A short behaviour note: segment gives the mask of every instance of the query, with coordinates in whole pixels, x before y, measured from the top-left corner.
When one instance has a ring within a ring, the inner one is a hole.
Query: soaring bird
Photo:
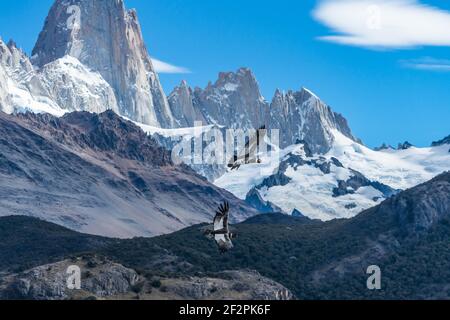
[[[254,163],[261,163],[261,161],[257,154],[260,144],[263,140],[267,134],[266,126],[263,126],[255,132],[257,133],[250,136],[245,146],[244,150],[241,151],[239,155],[237,154],[234,155],[233,159],[230,160],[228,166],[232,170],[237,170],[243,165]]]
[[[213,230],[208,230],[204,233],[213,237],[218,246],[219,250],[222,254],[227,252],[233,248],[232,239],[236,236],[230,232],[229,225],[229,215],[230,207],[228,202],[224,202],[224,203],[220,205],[216,213],[215,217],[213,221]]]

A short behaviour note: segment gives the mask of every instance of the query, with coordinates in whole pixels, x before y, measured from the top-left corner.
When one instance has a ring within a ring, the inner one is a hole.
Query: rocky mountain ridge
[[[379,163],[372,159],[377,168],[367,168],[359,165],[360,156],[358,150],[366,151],[360,140],[353,135],[346,119],[335,112],[310,90],[303,88],[297,91],[276,91],[271,102],[266,101],[260,91],[258,82],[251,69],[241,68],[234,72],[222,72],[214,83],[210,83],[204,88],[192,88],[184,81],[166,98],[144,43],[136,12],[125,8],[123,0],[111,1],[77,0],[56,0],[52,6],[30,59],[13,41],[6,43],[0,40],[0,109],[10,114],[30,111],[38,113],[49,113],[59,117],[74,111],[84,111],[100,113],[110,110],[143,127],[151,128],[160,144],[170,150],[178,140],[174,136],[185,140],[187,130],[198,121],[224,131],[228,128],[241,129],[255,129],[264,125],[269,129],[280,129],[280,147],[284,149],[296,144],[304,142],[313,154],[325,155],[339,145],[338,140],[343,136],[352,143],[352,151],[332,156],[343,163],[345,167],[360,173],[373,182],[379,182],[394,189],[403,189],[413,186],[409,181],[422,182],[438,173],[435,169],[449,168],[440,164],[445,161],[445,157],[439,157],[437,165],[430,160],[419,166],[408,161],[403,168],[396,168],[393,173],[388,162]],[[266,197],[269,190],[261,193],[257,190],[258,184],[243,187],[243,200],[248,192],[248,202],[262,210],[276,211],[283,206],[289,211],[298,210],[302,212],[306,209],[270,201]],[[226,165],[201,165],[190,166],[198,173],[213,182],[227,174]],[[83,146],[77,145],[79,137],[62,136],[58,130],[49,131],[45,134],[60,136],[64,144],[69,142],[80,152],[92,144],[94,135],[98,134],[98,139],[105,139],[105,133],[112,133],[105,127],[102,132],[92,133]],[[363,204],[353,200],[343,206],[346,213],[357,214],[358,210],[385,198],[371,189]],[[337,188],[348,197],[347,178],[342,181],[327,181],[327,190]],[[132,173],[124,175],[139,185],[138,190],[146,190],[147,186]],[[404,152],[416,150],[408,142],[399,146]],[[398,176],[407,176],[408,183],[398,184]],[[238,195],[228,184],[222,186]],[[40,120],[29,124],[42,127]],[[94,152],[109,152],[97,147]],[[95,20],[101,20],[100,25],[92,25]],[[380,153],[376,156],[383,160],[386,156]],[[318,199],[316,206],[320,208],[322,200]],[[405,169],[412,170],[410,174],[405,174]],[[165,133],[159,136],[158,129]],[[332,216],[340,216],[335,211]],[[387,153],[391,149],[382,149]]]
[[[298,92],[290,91],[286,93],[277,90],[271,103],[267,102],[261,94],[258,83],[252,71],[247,68],[241,68],[235,72],[220,73],[218,79],[214,84],[210,83],[205,89],[196,88],[192,90],[185,81],[170,94],[169,101],[173,113],[183,120],[183,126],[193,126],[195,121],[199,121],[205,124],[213,124],[235,129],[256,129],[264,125],[269,129],[276,129],[280,131],[280,147],[284,148],[303,140],[307,142],[314,153],[326,153],[331,147],[334,141],[332,130],[337,130],[351,139],[360,142],[351,132],[346,119],[341,115],[334,112],[314,94],[307,89],[303,88]]]
[[[449,144],[427,148],[418,148],[412,147],[400,150],[386,149],[375,151],[361,145],[334,130],[335,142],[329,152],[323,155],[313,153],[307,143],[301,141],[283,150],[274,159],[271,155],[261,156],[262,163],[244,166],[237,171],[229,171],[214,181],[215,184],[231,192],[241,199],[245,199],[254,206],[265,211],[274,206],[289,214],[296,210],[309,218],[326,220],[352,217],[364,210],[374,206],[402,190],[408,189],[424,182],[450,169],[450,156],[448,152]]]
[[[148,274],[140,275],[134,270],[108,260],[94,256],[84,256],[37,267],[18,274],[12,274],[5,277],[0,285],[0,298],[8,300],[145,300],[223,300],[227,299],[240,300],[290,300],[294,297],[290,291],[278,283],[262,276],[257,271],[226,271],[209,276],[162,277],[154,276]],[[81,279],[81,289],[75,290],[67,288],[67,268],[77,266],[82,270]]]
[[[46,114],[34,114],[30,113],[13,116],[0,113],[0,171],[1,215],[27,215],[44,219],[82,232],[113,237],[149,236],[172,232],[193,224],[211,221],[217,206],[226,199],[236,207],[233,217],[236,221],[257,214],[255,210],[229,193],[213,185],[185,165],[173,165],[170,153],[130,121],[126,121],[111,111],[99,114],[81,112],[71,113],[59,118]]]
[[[425,183],[398,194],[350,219],[341,219],[325,222],[276,214],[266,214],[254,217],[233,227],[239,235],[235,243],[235,248],[224,257],[217,249],[201,232],[205,224],[190,227],[162,237],[121,240],[108,239],[82,235],[49,223],[26,217],[10,217],[0,218],[0,230],[6,229],[8,233],[0,233],[0,254],[10,263],[5,265],[4,259],[0,260],[0,271],[7,272],[9,265],[30,266],[13,273],[13,279],[4,284],[21,283],[28,278],[29,271],[41,265],[57,266],[59,261],[67,261],[63,257],[72,256],[71,263],[77,263],[95,279],[103,264],[108,265],[113,261],[145,280],[143,285],[135,287],[136,292],[130,297],[140,296],[144,299],[149,292],[159,298],[213,298],[220,299],[232,292],[232,297],[277,299],[289,297],[290,292],[300,299],[347,299],[351,300],[358,299],[448,299],[448,266],[450,259],[448,244],[450,240],[450,171]],[[382,271],[382,290],[367,290],[367,267],[377,265]],[[61,245],[69,236],[80,240],[69,242],[78,246],[68,251],[66,246]],[[29,243],[33,244],[24,248],[22,256],[8,254]],[[44,245],[50,240],[60,239],[53,249]],[[81,261],[86,254],[81,252],[89,244],[92,253]],[[277,281],[281,286],[275,284],[267,278]],[[33,252],[33,245],[41,249]],[[48,272],[49,268],[36,268]],[[245,270],[230,272],[226,270]]]

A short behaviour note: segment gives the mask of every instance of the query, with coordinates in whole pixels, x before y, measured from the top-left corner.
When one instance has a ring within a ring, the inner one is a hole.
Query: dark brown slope
[[[45,114],[27,114],[15,116],[0,113],[0,215],[25,215],[37,217],[83,232],[112,237],[150,236],[172,232],[187,226],[210,220],[218,203],[228,199],[236,209],[234,218],[239,221],[257,213],[230,193],[214,186],[185,166],[174,166],[170,158],[170,154],[132,123],[124,120],[109,110],[102,114],[74,113],[58,118]]]

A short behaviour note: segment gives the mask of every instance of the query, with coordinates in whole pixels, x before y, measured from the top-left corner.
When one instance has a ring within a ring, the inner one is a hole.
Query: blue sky
[[[167,93],[184,78],[193,86],[205,87],[209,80],[214,81],[219,71],[231,71],[243,66],[250,67],[258,79],[264,96],[270,100],[276,88],[287,90],[305,86],[317,94],[336,111],[342,113],[349,121],[354,133],[368,145],[373,147],[385,142],[392,144],[407,140],[419,146],[428,146],[432,141],[450,135],[450,2],[426,0],[328,0],[324,1],[308,0],[244,0],[215,1],[207,0],[127,0],[127,7],[137,8],[147,45],[152,57],[189,70],[190,73],[161,74],[161,80]],[[53,0],[24,0],[14,1],[1,0],[0,5],[0,36],[5,39],[13,38],[20,46],[30,53]]]

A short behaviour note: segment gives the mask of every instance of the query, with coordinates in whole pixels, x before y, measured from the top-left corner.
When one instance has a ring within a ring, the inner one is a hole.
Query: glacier
[[[256,190],[264,200],[269,202],[280,208],[287,214],[292,214],[295,210],[312,219],[319,219],[325,221],[340,218],[350,218],[365,210],[378,204],[400,190],[408,189],[427,181],[443,172],[450,170],[450,155],[449,151],[450,144],[426,148],[411,148],[407,150],[390,150],[374,151],[346,137],[339,132],[335,130],[333,147],[325,155],[313,154],[308,156],[304,144],[293,145],[282,150],[281,162],[277,165],[267,157],[262,158],[262,164],[252,164],[241,167],[239,171],[229,171],[215,181],[216,185],[229,191],[241,199],[246,199],[247,195]],[[342,195],[337,196],[333,193],[342,183],[359,174],[364,176],[362,185],[356,190],[349,190]],[[284,179],[280,178],[280,167],[284,162],[289,164],[283,171]],[[325,172],[320,168],[320,164],[329,164],[329,170]]]

